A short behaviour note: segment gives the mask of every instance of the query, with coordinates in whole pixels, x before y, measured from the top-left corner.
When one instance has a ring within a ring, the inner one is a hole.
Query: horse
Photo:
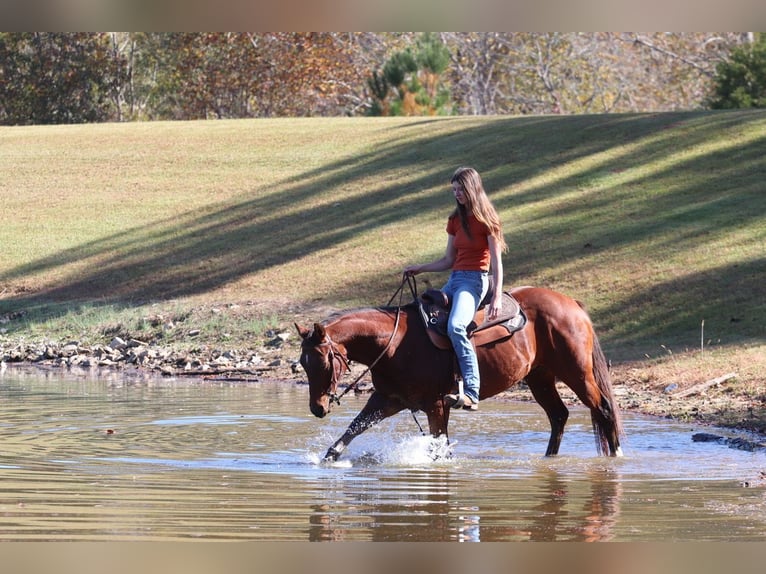
[[[338,386],[351,361],[367,365],[371,378],[373,390],[367,402],[342,435],[326,452],[324,461],[336,461],[354,438],[375,424],[406,409],[427,414],[429,431],[434,438],[447,434],[450,411],[443,398],[445,393],[454,391],[457,385],[454,352],[437,348],[428,337],[415,302],[391,307],[391,305],[338,312],[310,328],[294,324],[301,338],[300,363],[308,378],[310,412],[318,418],[326,417],[335,401],[339,404]],[[551,430],[545,456],[558,454],[569,412],[556,388],[557,380],[567,385],[590,411],[598,455],[623,456],[619,438],[624,435],[619,407],[614,397],[606,360],[590,318],[583,305],[567,295],[542,287],[517,287],[510,291],[527,317],[526,326],[505,339],[476,348],[480,374],[480,400],[485,400],[510,388],[523,380],[549,419]]]

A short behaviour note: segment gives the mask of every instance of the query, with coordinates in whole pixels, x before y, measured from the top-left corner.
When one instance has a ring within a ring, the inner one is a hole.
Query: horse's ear
[[[296,323],[294,323],[295,326],[301,338],[305,340],[310,334],[310,332],[308,329],[301,326]]]
[[[314,328],[313,335],[314,340],[318,343],[321,343],[325,341],[326,337],[326,331],[323,325],[318,323],[314,323],[313,330]]]

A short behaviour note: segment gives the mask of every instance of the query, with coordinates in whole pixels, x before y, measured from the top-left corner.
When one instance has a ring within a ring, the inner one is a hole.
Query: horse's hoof
[[[453,458],[453,449],[456,442],[451,443],[442,437],[435,439],[430,443],[428,451],[429,456],[433,461],[444,460],[444,459],[448,460]]]
[[[340,451],[339,451],[334,448],[330,448],[325,455],[323,460],[327,462],[336,462],[340,456]]]

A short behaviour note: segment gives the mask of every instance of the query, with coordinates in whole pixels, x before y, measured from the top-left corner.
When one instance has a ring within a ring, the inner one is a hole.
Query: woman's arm
[[[454,264],[456,256],[456,249],[454,245],[454,235],[448,235],[448,240],[444,256],[440,259],[424,264],[407,266],[404,270],[405,275],[415,275],[424,272],[433,272],[450,270]]]
[[[495,237],[490,235],[488,238],[488,243],[490,254],[490,258],[491,272],[495,289],[492,300],[487,307],[487,318],[491,320],[495,319],[500,313],[502,306],[503,280],[503,267],[500,247]]]

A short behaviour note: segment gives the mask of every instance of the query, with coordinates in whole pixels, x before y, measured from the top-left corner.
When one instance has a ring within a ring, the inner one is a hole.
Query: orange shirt
[[[476,219],[473,215],[469,215],[468,220],[471,236],[468,236],[462,226],[459,216],[449,217],[446,230],[448,234],[454,236],[453,244],[457,252],[455,261],[452,270],[481,271],[488,271],[490,266],[490,254],[488,240],[490,232],[488,227]]]

